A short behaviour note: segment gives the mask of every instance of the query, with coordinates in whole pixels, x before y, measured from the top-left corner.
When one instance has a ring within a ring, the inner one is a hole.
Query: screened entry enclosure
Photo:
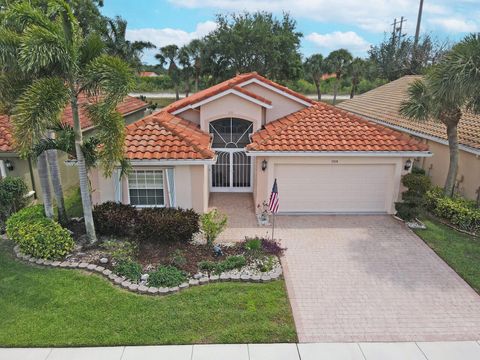
[[[246,120],[234,118],[227,118],[214,121],[209,124],[209,130],[213,137],[213,142],[212,146],[217,154],[217,162],[211,168],[211,191],[242,191],[247,192],[252,190],[252,173],[251,158],[247,156],[244,150],[245,146],[250,143],[250,136],[253,130],[253,126],[252,122]]]

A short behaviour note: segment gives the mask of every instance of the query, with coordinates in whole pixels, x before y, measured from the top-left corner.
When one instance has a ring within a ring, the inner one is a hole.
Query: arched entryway
[[[217,192],[248,192],[252,191],[252,167],[251,158],[247,156],[244,150],[245,146],[250,143],[250,136],[253,131],[253,123],[244,119],[232,118],[223,118],[209,123],[209,131],[213,137],[212,147],[215,151],[217,155],[217,162],[211,168],[210,191]]]

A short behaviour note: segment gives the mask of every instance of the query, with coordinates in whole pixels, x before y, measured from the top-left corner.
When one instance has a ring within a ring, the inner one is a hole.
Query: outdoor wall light
[[[261,164],[261,168],[263,172],[264,171],[267,169],[267,160],[263,160]]]
[[[412,165],[412,161],[409,159],[408,159],[405,164],[404,168],[406,171],[410,170],[410,169]]]
[[[14,166],[12,162],[9,160],[5,160],[4,165],[5,163],[5,167],[10,171],[13,171],[14,170]]]

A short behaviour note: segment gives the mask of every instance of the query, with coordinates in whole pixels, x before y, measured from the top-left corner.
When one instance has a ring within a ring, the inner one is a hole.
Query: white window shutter
[[[167,184],[167,189],[169,197],[169,206],[172,207],[176,207],[175,189],[174,174],[174,169],[172,168],[167,168],[169,169],[165,169]]]
[[[121,203],[122,201],[122,180],[120,176],[121,176],[121,169],[115,169],[112,176],[113,176],[114,180],[115,200],[115,202],[117,202]]]

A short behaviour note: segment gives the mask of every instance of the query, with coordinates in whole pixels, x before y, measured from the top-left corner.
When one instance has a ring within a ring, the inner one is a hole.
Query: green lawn
[[[164,297],[151,297],[132,294],[115,287],[97,275],[81,273],[77,270],[42,268],[19,262],[13,258],[10,242],[0,240],[0,341],[0,346],[16,347],[37,346],[84,346],[210,343],[295,342],[297,338],[290,307],[283,280],[264,284],[222,283],[193,288],[177,294]]]
[[[468,283],[480,294],[480,239],[461,233],[444,225],[432,219],[426,218],[422,220],[428,228],[424,230],[415,230],[416,234],[421,237],[424,241]]]

